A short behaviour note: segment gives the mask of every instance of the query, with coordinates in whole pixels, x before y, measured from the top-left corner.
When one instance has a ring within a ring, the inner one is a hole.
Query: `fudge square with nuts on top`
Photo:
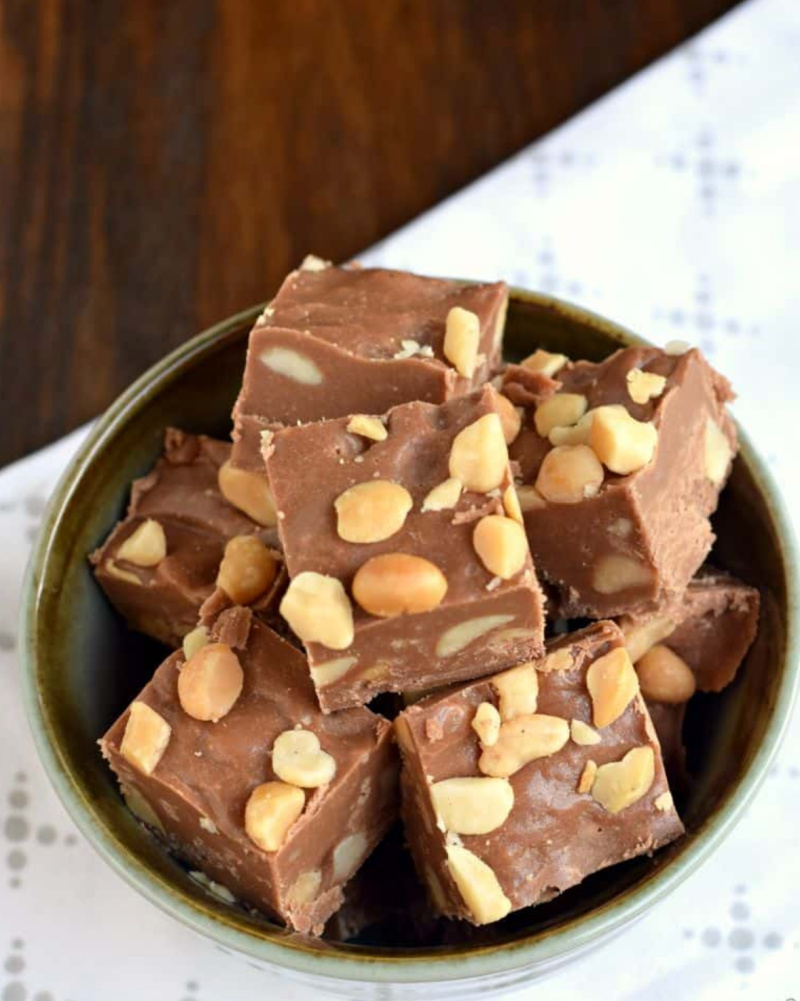
[[[234,607],[203,623],[211,640],[185,660],[183,652],[174,652],[100,742],[130,808],[180,856],[238,899],[302,932],[320,933],[325,920],[341,906],[344,885],[390,827],[396,815],[397,757],[388,721],[361,707],[325,717],[319,710],[303,655],[242,607]]]
[[[251,504],[252,518],[226,500],[219,485],[227,487],[231,471],[235,482],[237,473],[228,466],[231,444],[169,428],[165,435],[165,449],[151,472],[133,483],[127,514],[90,558],[97,579],[109,599],[132,628],[145,633],[172,647],[179,646],[185,634],[195,627],[202,603],[213,594],[218,582],[227,584],[232,598],[242,604],[257,601],[265,610],[276,596],[281,577],[279,554],[272,548],[277,542],[275,531],[264,527],[263,512]],[[246,578],[229,572],[246,564],[250,571]]]
[[[575,362],[541,351],[506,371],[502,392],[515,404],[526,408],[523,426],[510,448],[510,457],[518,463],[520,485],[519,494],[533,559],[544,580],[559,590],[565,616],[598,618],[653,608],[664,599],[680,595],[707,555],[714,538],[709,519],[728,476],[737,447],[736,431],[724,405],[733,396],[729,384],[693,349],[679,355],[655,348],[636,347],[620,350],[601,363]]]
[[[509,291],[503,282],[488,284],[456,282],[385,269],[333,266],[312,257],[290,274],[251,331],[242,389],[234,410],[234,465],[263,474],[260,439],[261,431],[279,425],[342,417],[354,413],[380,414],[397,405],[415,400],[439,403],[484,384],[498,368]]]
[[[430,688],[481,675],[538,655],[543,650],[543,600],[530,558],[513,487],[495,390],[489,387],[439,406],[417,402],[392,409],[384,419],[364,415],[284,429],[265,444],[265,459],[290,581],[279,611],[304,644],[323,711],[364,703],[380,692]]]
[[[672,802],[658,743],[618,626],[604,620],[581,631],[550,642],[545,658],[425,699],[404,711],[394,722],[402,757],[402,811],[409,847],[436,908],[443,914],[481,924],[495,922],[514,910],[551,899],[595,871],[660,847],[682,835],[683,827]]]

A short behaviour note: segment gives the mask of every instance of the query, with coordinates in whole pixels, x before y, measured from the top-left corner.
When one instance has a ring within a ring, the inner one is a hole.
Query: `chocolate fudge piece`
[[[290,582],[279,610],[305,645],[322,709],[328,711],[366,702],[379,692],[429,688],[485,674],[540,654],[543,647],[543,602],[520,521],[494,389],[489,387],[439,406],[415,402],[392,409],[384,421],[368,417],[382,433],[346,418],[288,428],[275,434],[264,450]]]
[[[317,934],[343,901],[343,888],[394,821],[397,798],[397,758],[388,721],[361,707],[326,717],[319,711],[304,656],[256,618],[249,609],[235,607],[204,623],[210,639],[187,662],[179,651],[166,659],[151,681],[100,742],[130,806],[184,860],[237,899],[302,932]]]
[[[652,852],[678,837],[684,830],[672,803],[658,743],[618,626],[606,621],[549,642],[545,658],[425,699],[405,710],[394,723],[403,758],[402,809],[410,850],[439,912],[483,925],[500,919],[511,911],[550,899],[595,871],[640,854]]]
[[[697,349],[676,355],[656,348],[636,347],[620,350],[601,363],[575,362],[539,351],[522,365],[509,366],[504,378],[503,393],[524,411],[523,427],[510,447],[510,456],[518,465],[521,503],[533,559],[542,577],[560,590],[564,616],[597,618],[650,609],[682,593],[708,553],[714,538],[709,519],[728,475],[738,446],[735,428],[724,406],[733,396],[728,382],[711,368]]]
[[[421,277],[405,272],[361,267],[333,267],[312,257],[299,269],[291,273],[251,331],[242,390],[234,410],[234,465],[263,474],[260,446],[260,432],[277,426],[342,417],[353,413],[380,414],[397,405],[417,399],[438,404],[484,383],[499,366],[508,291],[505,283],[475,284]]]
[[[213,594],[226,548],[231,542],[233,567],[256,564],[256,588],[232,589],[239,602],[258,602],[261,608],[268,608],[279,591],[282,575],[275,530],[263,526],[226,501],[219,489],[220,470],[225,469],[230,456],[231,444],[169,428],[165,436],[165,452],[148,475],[134,482],[126,515],[91,557],[97,579],[110,600],[131,626],[175,648],[196,624],[201,606]],[[258,536],[264,546],[253,540],[241,542],[242,537]]]

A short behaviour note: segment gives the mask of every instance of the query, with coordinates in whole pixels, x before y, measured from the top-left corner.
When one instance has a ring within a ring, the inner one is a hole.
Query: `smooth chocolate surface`
[[[219,467],[230,458],[231,444],[202,436],[191,435],[175,429],[166,430],[164,453],[150,473],[133,483],[127,514],[91,557],[97,579],[110,600],[132,628],[145,633],[172,647],[180,645],[183,636],[195,627],[202,604],[211,597],[226,544],[234,536],[256,534],[271,547],[277,542],[275,530],[263,528],[221,497],[217,481]],[[123,543],[147,518],[157,521],[166,533],[167,556],[154,566],[141,566],[115,557]],[[268,608],[281,583],[280,574],[269,594],[261,596],[261,607]]]
[[[616,721],[596,731],[601,741],[584,747],[571,740],[553,754],[529,762],[510,777],[515,802],[504,824],[487,834],[463,836],[457,841],[490,867],[513,910],[545,901],[578,883],[594,871],[644,853],[650,853],[678,837],[684,830],[670,798],[660,751],[644,701],[636,694]],[[497,705],[498,699],[490,677],[430,697],[408,708],[395,723],[403,759],[403,816],[409,844],[420,876],[427,884],[435,907],[447,915],[476,920],[452,877],[445,851],[450,836],[438,822],[431,797],[430,784],[454,777],[480,777],[481,746],[472,725],[476,709],[483,701]],[[593,711],[586,681],[587,669],[596,659],[625,644],[615,623],[599,622],[581,631],[549,642],[547,657],[537,663],[539,693],[536,712],[592,725]],[[640,798],[617,813],[611,813],[587,792],[577,792],[579,782],[589,759],[599,765],[618,761],[633,748],[652,747],[654,765],[653,782]]]
[[[510,456],[517,464],[519,484],[534,485],[544,457],[552,448],[550,441],[538,434],[533,421],[538,406],[558,392],[584,395],[589,409],[617,403],[638,421],[652,422],[658,435],[654,457],[642,469],[624,476],[607,471],[600,492],[573,504],[546,502],[523,511],[534,562],[543,578],[560,591],[563,616],[598,618],[632,612],[643,613],[682,594],[709,551],[714,538],[708,516],[715,510],[720,489],[706,474],[705,438],[708,421],[714,422],[734,453],[737,447],[736,431],[724,405],[733,395],[727,381],[713,370],[696,348],[676,357],[658,348],[624,348],[600,363],[570,362],[551,379],[512,364],[504,375],[503,393],[524,409],[523,429],[510,447]],[[633,401],[628,388],[627,375],[634,368],[666,378],[664,392],[644,405]],[[599,574],[603,561],[623,557],[636,575],[631,584],[602,585]]]
[[[421,511],[427,493],[450,477],[448,462],[454,438],[462,430],[495,410],[495,390],[488,388],[439,406],[415,402],[391,410],[386,421],[387,439],[377,442],[347,431],[347,418],[289,428],[277,433],[266,452],[266,464],[290,581],[307,570],[336,578],[351,595],[354,575],[369,558],[397,552],[422,557],[436,565],[446,577],[447,591],[441,603],[431,611],[381,618],[367,613],[353,600],[354,640],[346,649],[332,650],[315,641],[305,644],[321,705],[326,712],[367,701],[380,692],[432,688],[486,674],[541,654],[543,646],[543,598],[528,554],[520,571],[504,581],[487,570],[476,552],[472,539],[477,520],[487,514],[504,514],[502,493],[512,482],[507,466],[500,486],[486,494],[464,490],[453,509]],[[382,541],[361,544],[344,541],[338,533],[334,502],[347,488],[376,479],[387,480],[406,488],[414,502],[401,528]]]
[[[319,711],[304,657],[246,609],[234,607],[205,622],[212,641],[226,643],[235,650],[244,671],[244,689],[231,710],[217,722],[202,722],[188,715],[181,707],[176,685],[184,660],[181,652],[172,653],[138,697],[160,715],[172,727],[168,746],[150,776],[137,769],[119,752],[128,717],[127,709],[101,741],[101,748],[118,777],[127,800],[177,855],[242,901],[302,932],[318,933],[343,900],[343,887],[389,828],[396,817],[397,758],[388,721],[361,707],[326,716]],[[279,850],[265,853],[247,835],[244,825],[245,804],[256,785],[275,779],[271,755],[275,738],[299,725],[316,733],[323,750],[335,758],[336,774],[330,784],[307,790],[305,807]]]
[[[415,399],[438,404],[481,385],[498,369],[508,293],[505,283],[469,284],[417,276],[406,272],[355,267],[337,268],[318,262],[319,268],[305,266],[291,273],[251,332],[242,390],[234,410],[234,465],[263,472],[259,443],[259,431],[277,426],[346,416],[353,413],[383,414],[392,407]],[[471,379],[460,376],[443,351],[447,313],[456,305],[477,314],[480,323],[479,360]]]

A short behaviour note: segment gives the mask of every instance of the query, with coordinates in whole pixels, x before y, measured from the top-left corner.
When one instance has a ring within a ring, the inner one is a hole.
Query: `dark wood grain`
[[[210,323],[267,296],[283,274],[309,250],[338,260],[358,252],[555,125],[735,4],[730,0],[169,0],[0,0],[0,464],[33,449],[99,412],[129,381],[176,343]]]

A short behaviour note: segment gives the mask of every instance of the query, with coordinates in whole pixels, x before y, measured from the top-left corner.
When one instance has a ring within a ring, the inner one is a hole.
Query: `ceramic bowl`
[[[484,996],[539,977],[584,953],[646,912],[693,872],[734,826],[763,778],[786,724],[797,677],[798,592],[795,553],[784,509],[771,478],[743,434],[742,450],[714,521],[718,536],[713,561],[761,589],[763,610],[758,637],[735,683],[719,696],[698,698],[692,703],[688,726],[689,761],[696,778],[681,808],[688,835],[651,858],[639,858],[599,873],[553,902],[512,915],[491,933],[466,943],[402,949],[391,941],[345,944],[304,939],[209,896],[134,820],[123,806],[113,778],[94,743],[143,685],[164,653],[152,643],[127,631],[92,579],[86,558],[123,512],[131,480],[148,470],[160,450],[165,425],[226,437],[232,404],[240,384],[248,330],[261,307],[228,319],[180,347],[139,379],[101,418],[55,490],[29,570],[23,613],[23,670],[28,714],[41,758],[60,797],[80,829],[108,863],[152,903],[205,936],[254,963],[300,979],[322,991],[353,998]],[[507,355],[520,358],[539,346],[577,358],[600,359],[621,345],[643,342],[626,330],[591,313],[548,297],[516,290],[512,294],[507,327]]]

